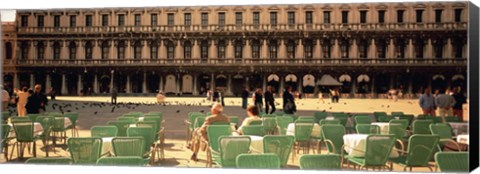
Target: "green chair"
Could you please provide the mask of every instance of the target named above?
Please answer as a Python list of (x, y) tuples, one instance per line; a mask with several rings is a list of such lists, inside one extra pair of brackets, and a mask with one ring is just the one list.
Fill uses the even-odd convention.
[(31, 158), (26, 161), (25, 160), (25, 164), (34, 164), (51, 165), (60, 165), (71, 164), (71, 159), (68, 157), (48, 157), (46, 158)]
[(243, 135), (247, 135), (264, 136), (266, 134), (265, 131), (264, 127), (261, 125), (246, 125), (248, 126), (243, 126), (242, 129)]
[(163, 113), (162, 112), (158, 112), (152, 111), (154, 112), (149, 112), (146, 114), (144, 114), (145, 118), (147, 116), (159, 116), (163, 118)]
[(364, 124), (357, 124), (356, 127), (356, 132), (359, 134), (380, 134), (380, 127), (378, 125)]
[(212, 122), (211, 125), (226, 125), (230, 126), (230, 122)]
[(249, 136), (220, 136), (218, 139), (218, 145), (219, 143), (218, 149), (215, 149), (211, 148), (211, 152), (213, 160), (219, 166), (225, 168), (232, 168), (236, 167), (236, 160), (237, 156), (241, 154), (248, 153), (250, 149), (250, 146), (251, 140)]
[(279, 157), (275, 154), (270, 153), (267, 153), (263, 154), (239, 154), (236, 159), (236, 168), (253, 169), (280, 169), (280, 161)]
[(340, 170), (341, 168), (341, 156), (337, 154), (317, 154), (315, 155), (302, 155), (300, 158), (300, 169), (305, 170)]
[(377, 121), (380, 122), (388, 122), (393, 119), (395, 119), (390, 116), (384, 115), (380, 115), (379, 117), (378, 115)]
[(56, 143), (58, 138), (63, 139), (63, 140), (66, 145), (66, 140), (67, 138), (66, 133), (67, 129), (65, 126), (65, 117), (61, 116), (55, 116), (54, 119), (54, 123), (52, 127), (52, 132), (53, 134), (52, 138), (53, 142), (53, 146), (56, 146)]
[(106, 124), (109, 125), (111, 125), (116, 126), (118, 131), (117, 132), (117, 136), (127, 136), (127, 130), (132, 123), (131, 123), (127, 121), (110, 121)]
[(431, 120), (414, 120), (412, 124), (412, 134), (431, 134), (429, 127), (429, 125), (433, 123), (433, 121)]
[(231, 123), (233, 123), (237, 126), (239, 126), (240, 122), (239, 124), (239, 117), (237, 116), (229, 116), (230, 122)]
[(340, 124), (340, 120), (335, 119), (331, 120), (322, 119), (324, 120), (320, 120), (319, 123), (320, 127), (322, 125), (332, 124), (336, 124), (340, 125), (341, 123)]
[(359, 166), (368, 170), (369, 167), (373, 168), (377, 168), (386, 167), (386, 163), (388, 159), (395, 142), (395, 139), (393, 135), (368, 135), (365, 144), (365, 148), (364, 150), (365, 156), (363, 157), (346, 156), (348, 164), (352, 163)]
[(303, 151), (303, 154), (308, 154), (310, 149), (310, 145), (312, 129), (314, 124), (312, 123), (305, 123), (297, 120), (294, 124), (295, 129), (294, 136), (295, 141), (294, 144), (294, 152), (292, 156), (292, 161), (293, 161), (297, 153), (301, 150)]
[(72, 164), (96, 164), (96, 161), (100, 158), (102, 147), (102, 139), (100, 138), (85, 138), (73, 137), (68, 139), (68, 148), (71, 156)]
[(437, 165), (441, 172), (444, 172), (467, 173), (470, 171), (469, 166), (469, 152), (437, 152), (435, 155), (435, 160)]
[(329, 153), (338, 154), (344, 153), (343, 152), (343, 147), (344, 143), (343, 136), (344, 136), (346, 131), (344, 126), (340, 124), (338, 125), (333, 125), (326, 124), (328, 125), (322, 125), (321, 127), (322, 137), (325, 144)]
[(254, 120), (250, 122), (250, 125), (262, 125), (263, 121), (261, 120)]
[(434, 117), (433, 119), (433, 123), (442, 123), (443, 122), (442, 117), (438, 116), (440, 117)]
[(137, 117), (141, 117), (145, 114), (143, 112), (133, 111), (131, 112), (130, 112), (127, 114), (134, 115)]
[(393, 163), (397, 164), (404, 167), (402, 171), (406, 171), (406, 168), (409, 167), (411, 173), (413, 167), (427, 167), (433, 172), (432, 168), (429, 165), (429, 160), (434, 151), (435, 145), (436, 147), (439, 141), (439, 136), (435, 135), (428, 135), (416, 134), (418, 135), (413, 135), (409, 138), (409, 142), (407, 151), (405, 156), (401, 156), (397, 158), (393, 158), (389, 160), (391, 163), (390, 170), (394, 169), (393, 168)]
[(289, 117), (293, 118), (293, 121), (296, 121), (297, 120), (299, 116), (292, 114), (284, 114), (283, 117)]
[(55, 117), (60, 116), (60, 117), (64, 115), (60, 112), (47, 112), (46, 115), (50, 116), (54, 116)]
[(397, 111), (395, 112), (391, 112), (392, 117), (399, 117), (405, 114), (402, 112)]
[(404, 138), (407, 128), (407, 124), (406, 126), (407, 120), (391, 120), (389, 123), (389, 125), (388, 134), (393, 135), (396, 141), (399, 145), (401, 150), (404, 150), (405, 148)]
[(202, 117), (206, 117), (203, 113), (199, 112), (189, 112), (188, 115), (188, 119), (185, 119), (184, 122), (187, 125), (186, 130), (186, 143), (187, 145), (190, 144), (190, 139), (192, 136), (192, 132), (193, 132), (195, 128), (195, 124), (196, 118), (202, 116)]
[(231, 135), (232, 131), (230, 126), (228, 125), (208, 125), (207, 128), (207, 133), (208, 141), (203, 143), (208, 145), (209, 148), (207, 148), (207, 162), (206, 166), (209, 167), (213, 166), (212, 165), (212, 155), (211, 151), (212, 149), (217, 151), (218, 153), (219, 145), (218, 140), (220, 136), (226, 136)]
[(264, 129), (266, 134), (273, 135), (275, 132), (277, 128), (277, 125), (275, 117), (263, 117), (262, 120), (262, 125)]
[(206, 118), (207, 117), (201, 116), (199, 117), (197, 117), (194, 122), (194, 126), (192, 130), (192, 132), (197, 128), (201, 127), (203, 125)]
[(282, 167), (286, 166), (294, 141), (294, 136), (288, 135), (265, 135), (263, 139), (264, 153), (273, 153), (277, 155), (280, 159), (280, 163)]
[(355, 123), (356, 124), (371, 124), (372, 120), (371, 120), (370, 116), (366, 116), (362, 115), (360, 116), (356, 116), (354, 117)]
[(141, 158), (142, 157), (130, 156), (125, 156), (127, 157), (121, 156), (123, 157), (103, 157), (97, 160), (96, 164), (98, 165), (107, 166), (144, 166), (148, 163), (147, 162), (146, 160)]
[(447, 123), (452, 122), (461, 122), (459, 118), (460, 117), (452, 116), (448, 116), (446, 117), (445, 118), (445, 119)]
[(118, 128), (115, 126), (94, 126), (90, 129), (91, 131), (91, 137), (96, 137), (100, 138), (109, 137), (116, 137), (118, 133)]
[(69, 112), (71, 113), (65, 113), (64, 116), (70, 119), (71, 123), (72, 124), (66, 127), (67, 130), (71, 130), (72, 132), (72, 137), (78, 137), (79, 135), (77, 127), (76, 128), (78, 117), (78, 113), (74, 112)]
[(353, 132), (355, 131), (355, 127), (352, 126), (354, 125), (347, 126), (347, 124), (349, 117), (347, 114), (343, 113), (336, 113), (332, 115), (334, 116), (334, 118), (338, 120), (340, 120), (341, 125), (342, 125), (346, 128), (347, 132)]
[(8, 123), (8, 119), (11, 117), (10, 112), (6, 111), (3, 111), (0, 119), (0, 123), (4, 124)]
[(289, 124), (294, 122), (292, 117), (278, 116), (276, 118), (275, 116), (278, 131), (280, 135), (286, 135), (286, 132)]
[(442, 149), (440, 145), (444, 145), (446, 143), (451, 143), (455, 145), (460, 152), (461, 150), (460, 145), (454, 140), (453, 139), (452, 128), (447, 124), (439, 123), (435, 123), (437, 124), (430, 124), (429, 128), (430, 128), (431, 133), (434, 135), (438, 135), (440, 138), (438, 146), (439, 150), (441, 150)]
[(314, 114), (315, 122), (317, 123), (321, 120), (326, 119), (326, 118), (328, 114), (327, 112), (314, 112)]
[(311, 123), (315, 122), (315, 118), (314, 117), (306, 116), (299, 116), (296, 121), (308, 122), (306, 123), (311, 122)]
[(389, 121), (389, 123), (400, 124), (406, 129), (407, 129), (409, 125), (409, 121), (406, 119), (397, 119), (399, 120), (395, 119), (393, 119)]
[(37, 117), (41, 115), (39, 114), (27, 114), (26, 117), (27, 117), (33, 122), (35, 122)]
[(132, 124), (136, 122), (137, 120), (138, 119), (134, 117), (130, 117), (122, 116), (123, 117), (119, 117), (118, 116), (117, 121), (124, 121), (128, 122)]
[(30, 148), (30, 144), (33, 144), (33, 157), (36, 157), (36, 142), (37, 140), (41, 140), (39, 137), (34, 134), (34, 123), (28, 119), (26, 120), (20, 120), (22, 121), (16, 120), (12, 120), (13, 128), (15, 132), (16, 140), (12, 147), (12, 149), (10, 155), (10, 159), (12, 159), (12, 156), (16, 146), (18, 147), (17, 154), (19, 154), (19, 158), (23, 158), (24, 151), (27, 146), (29, 150)]
[(14, 138), (10, 138), (8, 137), (10, 133), (11, 127), (9, 125), (1, 123), (1, 129), (0, 133), (1, 133), (0, 137), (1, 139), (0, 144), (1, 142), (0, 152), (4, 154), (4, 156), (7, 161), (9, 160), (8, 155), (8, 148), (10, 145), (9, 141)]
[(144, 119), (144, 121), (149, 122), (153, 122), (151, 121), (158, 123), (156, 124), (157, 128), (155, 134), (155, 148), (154, 148), (157, 152), (159, 157), (163, 159), (164, 157), (164, 146), (165, 134), (164, 129), (162, 126), (163, 120), (162, 122), (161, 117), (157, 116), (145, 116)]
[(415, 118), (413, 114), (406, 114), (399, 116), (399, 118), (400, 120), (405, 119), (403, 120), (408, 120), (408, 125), (409, 127), (412, 123), (414, 119)]
[[(43, 131), (41, 134), (37, 135), (36, 135), (38, 139), (41, 139), (43, 143), (45, 148), (44, 148), (46, 153), (46, 157), (49, 157), (49, 141), (52, 141), (51, 137), (50, 137), (54, 122), (55, 117), (51, 116), (40, 116), (36, 118), (36, 122), (39, 122), (41, 125), (43, 129)], [(55, 146), (52, 147), (55, 148)]]
[(127, 136), (130, 137), (143, 137), (145, 141), (144, 147), (144, 153), (146, 157), (148, 155), (146, 154), (151, 154), (150, 161), (151, 164), (153, 164), (155, 159), (155, 150), (157, 149), (152, 149), (152, 145), (154, 144), (155, 140), (154, 129), (156, 128), (146, 126), (144, 127), (131, 127), (127, 129)]
[(373, 112), (373, 114), (375, 118), (378, 122), (382, 122), (378, 119), (381, 117), (388, 117), (387, 113), (385, 112)]
[(145, 141), (144, 137), (140, 136), (136, 136), (138, 137), (116, 137), (112, 139), (113, 154), (116, 156), (131, 156), (144, 157), (148, 157), (149, 154), (148, 151), (145, 151)]

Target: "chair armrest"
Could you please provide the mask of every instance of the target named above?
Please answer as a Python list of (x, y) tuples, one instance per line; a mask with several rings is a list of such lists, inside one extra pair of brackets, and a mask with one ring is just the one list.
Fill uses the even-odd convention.
[(461, 150), (460, 145), (458, 144), (459, 143), (451, 139), (440, 139), (440, 142), (443, 142), (441, 143), (446, 142), (450, 142), (454, 144), (455, 144), (455, 145), (460, 152)]
[(333, 150), (333, 153), (336, 153), (336, 150), (334, 144), (331, 140), (327, 139), (324, 140), (324, 141), (328, 149), (327, 143), (330, 144)]

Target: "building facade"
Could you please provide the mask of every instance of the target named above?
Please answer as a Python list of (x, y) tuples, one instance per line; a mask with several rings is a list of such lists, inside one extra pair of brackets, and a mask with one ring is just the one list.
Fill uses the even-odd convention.
[(2, 38), (5, 83), (16, 88), (40, 83), (47, 89), (53, 88), (63, 95), (91, 94), (96, 95), (108, 93), (115, 87), (120, 93), (132, 94), (153, 93), (159, 90), (169, 93), (188, 95), (201, 95), (208, 89), (224, 88), (226, 96), (239, 95), (245, 87), (262, 88), (271, 85), (279, 92), (289, 86), (304, 93), (325, 92), (328, 87), (319, 85), (318, 81), (326, 74), (343, 83), (341, 90), (344, 96), (359, 97), (376, 97), (392, 88), (401, 89), (410, 97), (427, 87), (435, 89), (462, 86), (466, 92), (468, 6), (466, 2), (417, 2), (410, 3), (307, 4), (279, 5), (216, 6), (74, 9), (18, 10), (15, 23), (4, 26), (4, 34), (10, 36)]

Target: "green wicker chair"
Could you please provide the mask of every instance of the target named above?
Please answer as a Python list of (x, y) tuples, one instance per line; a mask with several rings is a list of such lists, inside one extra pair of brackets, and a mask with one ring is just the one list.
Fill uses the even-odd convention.
[(344, 136), (346, 131), (344, 126), (340, 124), (338, 125), (330, 125), (326, 124), (328, 125), (322, 125), (321, 127), (322, 137), (325, 144), (329, 153), (339, 154), (343, 153), (343, 147), (344, 143), (343, 136)]
[(290, 155), (291, 150), (293, 146), (294, 140), (294, 136), (288, 135), (267, 135), (263, 137), (264, 153), (273, 153), (277, 155), (280, 159), (281, 165), (283, 167), (287, 165), (288, 159)]
[(163, 120), (158, 116), (145, 116), (144, 121), (149, 122), (156, 122), (157, 129), (155, 133), (155, 142), (154, 149), (156, 152), (158, 157), (163, 159), (164, 157), (164, 148), (165, 134), (164, 129), (162, 126)]
[(6, 111), (3, 111), (1, 116), (0, 121), (1, 124), (5, 124), (7, 123), (9, 118), (11, 117), (10, 112)]
[(255, 121), (251, 121), (250, 124), (251, 125), (262, 125), (263, 121), (261, 120), (253, 120)]
[(275, 117), (263, 117), (262, 120), (262, 125), (264, 129), (266, 134), (273, 135), (277, 129), (277, 126)]
[(127, 136), (127, 130), (132, 123), (131, 123), (127, 121), (110, 121), (106, 124), (116, 126), (117, 128), (117, 136)]
[(427, 167), (433, 172), (432, 168), (429, 165), (429, 160), (434, 151), (435, 145), (436, 147), (439, 141), (439, 136), (435, 135), (428, 135), (416, 134), (418, 135), (413, 135), (409, 138), (409, 142), (407, 151), (405, 156), (401, 156), (397, 158), (390, 159), (391, 165), (390, 170), (394, 169), (393, 168), (393, 163), (397, 164), (404, 167), (402, 171), (406, 171), (406, 168), (409, 167), (411, 173), (413, 167)]
[(51, 165), (62, 165), (71, 164), (71, 159), (68, 157), (49, 157), (47, 158), (31, 158), (26, 161), (25, 160), (25, 164), (34, 164)]
[(207, 129), (207, 133), (208, 141), (203, 143), (208, 145), (209, 148), (207, 148), (207, 162), (206, 166), (209, 167), (213, 166), (212, 165), (212, 150), (219, 151), (219, 142), (218, 140), (220, 136), (226, 136), (231, 135), (232, 131), (230, 126), (228, 125), (208, 125)]
[(312, 123), (305, 123), (297, 120), (294, 124), (295, 129), (294, 136), (295, 140), (294, 145), (294, 151), (292, 157), (292, 163), (297, 153), (299, 153), (300, 149), (303, 151), (303, 154), (308, 154), (310, 149), (310, 145), (312, 129), (314, 124)]
[(243, 135), (247, 135), (264, 136), (266, 134), (265, 131), (264, 127), (261, 125), (246, 125), (248, 126), (243, 126), (242, 129)]
[(65, 117), (61, 116), (55, 116), (54, 119), (54, 123), (52, 127), (52, 129), (53, 137), (52, 135), (53, 146), (56, 146), (57, 139), (63, 139), (65, 145), (66, 143), (67, 136), (66, 133), (67, 129), (65, 126)]
[(453, 138), (452, 129), (448, 124), (439, 123), (435, 124), (430, 124), (429, 128), (430, 128), (432, 134), (434, 135), (438, 135), (440, 138), (438, 146), (439, 150), (443, 149), (439, 146), (446, 143), (450, 143), (455, 144), (457, 148), (460, 152), (461, 149), (460, 146), (457, 142), (452, 139)]
[(91, 137), (97, 137), (101, 138), (108, 137), (116, 137), (118, 133), (118, 128), (115, 126), (94, 126), (90, 129), (91, 131)]
[(218, 139), (218, 150), (212, 149), (211, 150), (212, 157), (216, 164), (221, 167), (226, 168), (232, 168), (236, 167), (236, 160), (237, 156), (241, 154), (248, 153), (250, 149), (250, 146), (251, 140), (249, 136), (220, 136)]
[(384, 115), (380, 115), (379, 117), (378, 115), (377, 121), (380, 122), (388, 122), (393, 119), (395, 119), (390, 116)]
[(35, 122), (37, 117), (41, 115), (39, 114), (27, 114), (26, 117), (27, 117), (33, 122)]
[(400, 116), (399, 117), (400, 121), (401, 120), (403, 119), (408, 120), (408, 125), (409, 127), (412, 123), (415, 117), (413, 116), (415, 115), (409, 114), (405, 114)]
[(137, 118), (133, 117), (121, 116), (123, 117), (119, 117), (118, 116), (117, 121), (124, 121), (128, 122), (132, 124), (136, 122), (137, 120)]
[(405, 149), (404, 136), (406, 132), (407, 129), (406, 120), (391, 120), (389, 123), (389, 125), (388, 134), (392, 135), (395, 137), (396, 141), (399, 145), (401, 150), (403, 150)]
[(141, 117), (145, 114), (143, 112), (133, 111), (128, 113), (128, 114), (135, 115), (137, 117)]
[(39, 137), (34, 134), (34, 123), (29, 119), (25, 119), (27, 120), (20, 120), (22, 121), (16, 120), (12, 120), (13, 128), (15, 132), (16, 140), (12, 147), (12, 149), (10, 155), (10, 159), (12, 159), (12, 156), (16, 146), (17, 148), (18, 146), (17, 154), (19, 154), (19, 158), (23, 158), (25, 147), (29, 146), (28, 150), (29, 148), (30, 150), (30, 144), (33, 144), (33, 157), (36, 157), (36, 142), (37, 140), (41, 140)]
[(289, 124), (294, 122), (292, 117), (278, 116), (276, 118), (275, 116), (278, 131), (280, 135), (286, 135), (286, 132)]
[(415, 134), (431, 134), (431, 132), (428, 126), (434, 122), (430, 120), (415, 120), (412, 124), (412, 133)]
[(395, 112), (391, 112), (392, 117), (399, 117), (405, 114), (402, 112), (397, 111)]
[(336, 124), (340, 125), (340, 123), (341, 125), (340, 120), (334, 119), (335, 120), (330, 120), (322, 119), (324, 120), (320, 120), (319, 123), (320, 127), (322, 125), (332, 124)]
[(190, 138), (193, 136), (191, 135), (195, 128), (196, 120), (197, 117), (206, 117), (203, 113), (199, 112), (189, 112), (188, 115), (188, 119), (185, 119), (184, 122), (187, 126), (186, 131), (186, 143), (187, 145), (190, 144)]
[(1, 124), (1, 134), (0, 136), (1, 140), (0, 144), (1, 142), (0, 152), (4, 154), (4, 156), (7, 161), (9, 160), (8, 155), (8, 147), (10, 146), (9, 141), (13, 138), (10, 138), (8, 137), (10, 133), (11, 127), (9, 125), (5, 124)]
[(123, 157), (105, 157), (98, 159), (96, 163), (97, 165), (108, 166), (146, 166), (148, 162), (147, 160), (143, 159), (140, 157), (131, 156), (125, 157), (121, 156)]
[(326, 118), (328, 114), (327, 112), (314, 112), (314, 116), (313, 117), (315, 118), (315, 122), (317, 123), (321, 120), (326, 119)]
[(381, 117), (388, 117), (387, 113), (385, 112), (373, 112), (373, 114), (375, 118), (378, 122), (383, 122), (378, 119)]
[(229, 116), (230, 122), (231, 123), (233, 123), (237, 126), (239, 126), (240, 122), (239, 124), (239, 117), (237, 116)]
[(447, 123), (450, 122), (461, 122), (460, 118), (455, 116), (449, 116), (445, 117), (445, 119)]
[(349, 116), (347, 114), (343, 113), (333, 113), (333, 117), (338, 120), (339, 120), (342, 125), (345, 126), (346, 126)]
[(356, 116), (354, 117), (355, 123), (356, 124), (371, 124), (372, 121), (370, 116), (366, 115), (358, 115), (360, 116)]
[(305, 170), (340, 170), (341, 168), (341, 156), (337, 154), (318, 154), (316, 155), (302, 155), (300, 158), (300, 169)]
[(306, 123), (311, 122), (311, 123), (315, 122), (315, 118), (314, 117), (306, 116), (299, 116), (296, 121), (308, 122)]
[(467, 173), (470, 171), (469, 168), (469, 152), (437, 152), (435, 155), (435, 160), (437, 165), (441, 172), (444, 172)]
[(359, 134), (380, 134), (380, 127), (378, 125), (364, 124), (357, 124), (356, 127), (356, 132)]
[(280, 169), (280, 161), (279, 157), (275, 154), (270, 153), (266, 153), (264, 154), (239, 154), (236, 159), (236, 166), (237, 168), (256, 169)]
[(145, 142), (144, 154), (151, 154), (150, 161), (151, 164), (153, 164), (155, 159), (155, 149), (152, 149), (152, 145), (154, 144), (155, 140), (154, 129), (156, 128), (145, 126), (143, 127), (131, 127), (127, 129), (127, 136), (130, 137), (139, 137), (139, 136), (144, 138)]
[(100, 158), (102, 147), (102, 139), (100, 138), (84, 138), (74, 137), (68, 139), (68, 148), (71, 156), (72, 164), (96, 164), (96, 161)]
[(359, 166), (360, 168), (364, 168), (368, 170), (368, 168), (377, 168), (386, 167), (387, 169), (386, 163), (388, 159), (395, 142), (395, 139), (393, 135), (369, 135), (366, 140), (365, 145), (365, 151), (364, 149), (365, 157), (358, 157), (348, 156), (346, 157), (348, 164), (352, 163)]
[(71, 113), (65, 113), (64, 116), (70, 119), (71, 123), (71, 125), (67, 126), (66, 129), (69, 130), (69, 128), (72, 132), (72, 137), (78, 137), (79, 135), (77, 127), (76, 128), (78, 117), (78, 113), (74, 112), (69, 112)]
[(145, 149), (145, 141), (144, 137), (140, 136), (136, 137), (116, 137), (112, 139), (112, 142), (113, 152), (115, 156), (134, 156), (141, 157), (143, 158), (148, 157), (149, 153)]
[[(48, 142), (52, 140), (50, 136), (53, 126), (55, 117), (51, 116), (40, 116), (36, 118), (36, 121), (40, 123), (43, 129), (43, 131), (41, 134), (37, 135), (37, 138), (41, 139), (44, 145), (46, 154), (46, 157), (49, 157), (49, 146)], [(55, 148), (55, 146), (52, 147)]]

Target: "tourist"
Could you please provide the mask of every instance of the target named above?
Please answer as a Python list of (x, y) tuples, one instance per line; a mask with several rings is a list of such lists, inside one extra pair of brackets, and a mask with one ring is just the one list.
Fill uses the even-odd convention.
[(435, 113), (436, 106), (435, 105), (434, 97), (431, 93), (431, 89), (429, 88), (427, 88), (423, 91), (425, 92), (420, 96), (419, 103), (419, 104), (422, 109), (424, 115), (429, 115), (433, 116), (437, 115)]
[(54, 101), (56, 97), (56, 92), (54, 88), (52, 87), (51, 87), (49, 92), (50, 98), (53, 102)]
[(339, 89), (337, 88), (333, 89), (335, 90), (330, 90), (332, 103), (338, 103), (339, 101), (339, 94), (340, 96)]
[(245, 109), (247, 108), (248, 99), (249, 93), (250, 93), (248, 88), (246, 87), (242, 93), (241, 95), (242, 99), (242, 108)]
[(16, 103), (17, 105), (17, 112), (20, 117), (26, 116), (27, 111), (26, 110), (26, 104), (29, 96), (28, 89), (27, 87), (23, 87), (22, 90), (14, 89), (15, 94), (17, 95), (17, 99), (18, 99)]
[(5, 90), (3, 85), (0, 85), (0, 89), (2, 89), (2, 110), (5, 111), (7, 110), (9, 102), (10, 102), (10, 95), (7, 90)]
[(285, 113), (288, 114), (294, 114), (296, 112), (296, 108), (295, 101), (294, 97), (292, 93), (293, 93), (293, 89), (292, 87), (288, 87), (288, 91), (286, 88), (283, 94), (283, 108)]
[(160, 90), (156, 96), (158, 104), (159, 103), (160, 104), (165, 102), (165, 94), (164, 96), (163, 91)]
[(247, 118), (244, 119), (241, 125), (237, 130), (236, 132), (241, 135), (243, 134), (242, 128), (245, 126), (249, 126), (253, 120), (254, 121), (261, 120), (260, 116), (259, 115), (259, 108), (257, 106), (253, 105), (249, 105), (247, 108)]
[(220, 92), (219, 90), (219, 101), (221, 102), (222, 106), (225, 106), (224, 99), (224, 91), (223, 88)]
[(440, 91), (439, 95), (435, 97), (435, 101), (434, 99), (435, 104), (438, 108), (438, 113), (442, 118), (442, 122), (445, 123), (446, 123), (445, 116), (452, 112), (452, 108), (455, 104), (455, 100), (453, 96), (447, 94), (446, 95), (444, 91)]
[(111, 104), (117, 104), (117, 97), (118, 93), (117, 95), (117, 89), (115, 88), (113, 88), (111, 94)]
[[(275, 105), (275, 99), (273, 95), (273, 91), (271, 86), (269, 86), (268, 85), (267, 90), (264, 94), (265, 102), (265, 110), (266, 114), (273, 114), (275, 111), (276, 110)], [(269, 109), (271, 107), (272, 109), (269, 113)]]
[(212, 101), (213, 102), (220, 102), (219, 99), (220, 95), (219, 97), (220, 93), (219, 95), (219, 90), (217, 89), (213, 92)]
[(230, 120), (227, 116), (223, 115), (223, 108), (221, 104), (217, 102), (212, 105), (211, 111), (212, 115), (205, 118), (205, 120), (202, 126), (194, 130), (192, 134), (192, 141), (189, 147), (193, 152), (192, 157), (191, 155), (191, 160), (196, 161), (198, 161), (197, 155), (200, 148), (204, 151), (207, 149), (206, 144), (205, 144), (201, 142), (205, 142), (202, 140), (208, 141), (207, 130), (207, 126), (210, 125), (215, 122), (230, 122)]
[(41, 86), (42, 85), (38, 84), (34, 86), (34, 90), (32, 94), (27, 98), (27, 102), (26, 106), (25, 106), (27, 110), (27, 114), (32, 114), (30, 113), (37, 114), (42, 113), (46, 111), (46, 105), (48, 104), (48, 100), (46, 96), (42, 93), (41, 92)]
[(460, 121), (463, 121), (463, 104), (467, 103), (466, 102), (466, 97), (460, 92), (461, 88), (459, 87), (457, 87), (453, 89), (453, 96), (456, 102), (455, 103), (452, 108), (453, 108), (453, 115), (459, 118)]
[(256, 105), (259, 109), (260, 112), (263, 112), (262, 107), (263, 109), (263, 97), (262, 90), (261, 88), (257, 88), (257, 90), (255, 92), (252, 96), (253, 101), (254, 105)]

